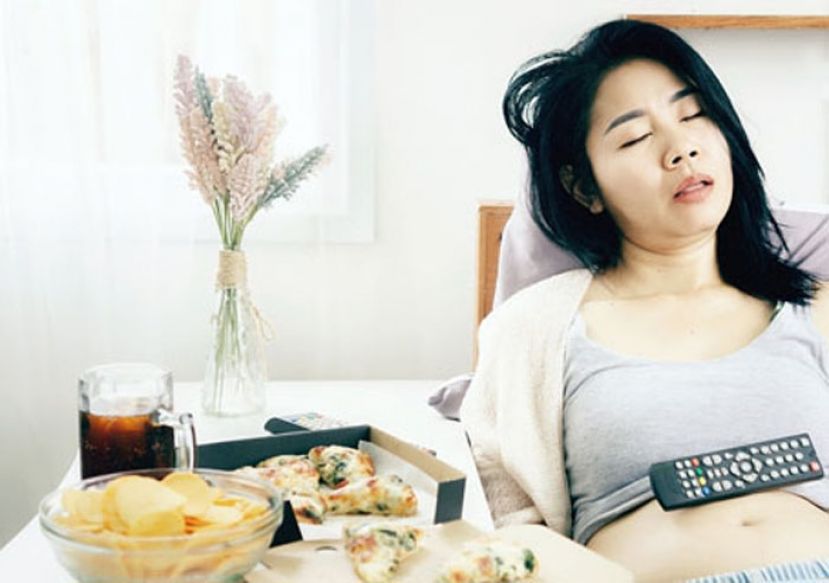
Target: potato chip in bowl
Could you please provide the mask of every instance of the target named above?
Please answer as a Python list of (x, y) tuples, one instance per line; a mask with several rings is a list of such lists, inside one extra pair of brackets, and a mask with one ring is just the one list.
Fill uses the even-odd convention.
[(193, 472), (179, 472), (166, 469), (153, 469), (106, 475), (88, 479), (47, 496), (40, 505), (40, 524), (62, 565), (82, 583), (183, 582), (221, 582), (238, 580), (256, 565), (269, 546), (275, 531), (282, 522), (283, 498), (270, 484), (249, 476), (215, 470), (197, 469)]

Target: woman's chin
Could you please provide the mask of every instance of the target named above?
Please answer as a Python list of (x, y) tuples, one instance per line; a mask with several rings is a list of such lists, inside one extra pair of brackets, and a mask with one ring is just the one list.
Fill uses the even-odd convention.
[(718, 196), (716, 190), (705, 193), (702, 197), (691, 202), (672, 202), (671, 212), (679, 224), (692, 231), (716, 230), (724, 218), (728, 210), (731, 200)]

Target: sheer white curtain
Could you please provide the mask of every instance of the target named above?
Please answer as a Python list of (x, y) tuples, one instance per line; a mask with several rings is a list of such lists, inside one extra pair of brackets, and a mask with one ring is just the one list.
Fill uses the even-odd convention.
[(332, 159), (289, 203), (277, 204), (254, 220), (245, 241), (249, 245), (264, 241), (312, 242), (322, 254), (325, 241), (369, 241), (373, 233), (370, 110), (370, 0), (248, 0), (244, 1), (167, 0), (0, 0), (0, 395), (0, 451), (3, 457), (2, 541), (33, 513), (37, 498), (59, 477), (76, 444), (75, 379), (84, 366), (114, 360), (150, 360), (173, 368), (177, 377), (195, 381), (201, 373), (209, 339), (210, 285), (218, 239), (210, 210), (186, 184), (172, 97), (173, 72), (177, 54), (185, 53), (209, 76), (238, 75), (255, 94), (270, 92), (288, 123), (276, 143), (276, 157), (298, 155), (315, 144), (330, 143)]

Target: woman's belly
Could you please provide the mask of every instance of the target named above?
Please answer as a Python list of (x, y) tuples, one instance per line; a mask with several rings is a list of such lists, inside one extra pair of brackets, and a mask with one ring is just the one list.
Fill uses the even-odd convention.
[(829, 514), (797, 495), (781, 491), (767, 491), (690, 508), (665, 512), (655, 500), (625, 515), (599, 530), (587, 543), (587, 547), (625, 566), (634, 572), (637, 581), (671, 581), (783, 562), (829, 557)]

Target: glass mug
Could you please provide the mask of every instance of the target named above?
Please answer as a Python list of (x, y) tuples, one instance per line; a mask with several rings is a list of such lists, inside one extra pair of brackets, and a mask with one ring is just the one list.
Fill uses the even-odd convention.
[(192, 471), (195, 463), (195, 432), (191, 413), (173, 414), (172, 373), (154, 365), (141, 363), (119, 363), (99, 366), (87, 370), (79, 380), (79, 412), (81, 473), (83, 478), (127, 470), (166, 467)]

